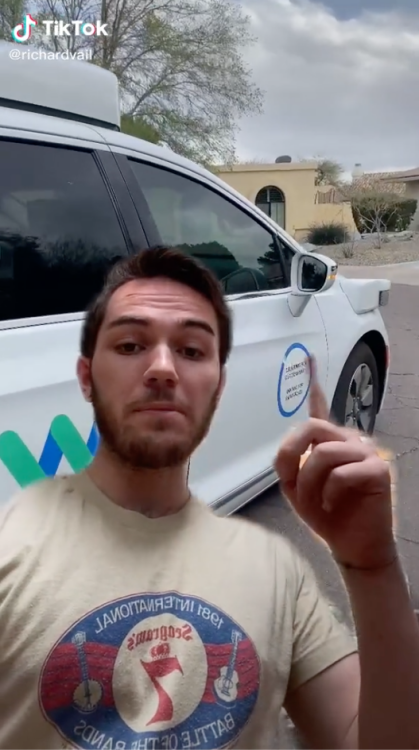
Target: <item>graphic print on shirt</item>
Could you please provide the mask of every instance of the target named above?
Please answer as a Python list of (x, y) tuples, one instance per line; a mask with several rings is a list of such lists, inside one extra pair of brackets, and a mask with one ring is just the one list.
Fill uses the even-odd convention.
[(159, 594), (138, 594), (110, 602), (90, 612), (71, 627), (53, 647), (43, 666), (39, 687), (40, 704), (46, 718), (66, 741), (79, 748), (101, 750), (170, 750), (199, 748), (213, 750), (231, 745), (238, 737), (252, 714), (259, 692), (260, 664), (254, 645), (243, 629), (222, 611), (200, 598), (168, 592)]

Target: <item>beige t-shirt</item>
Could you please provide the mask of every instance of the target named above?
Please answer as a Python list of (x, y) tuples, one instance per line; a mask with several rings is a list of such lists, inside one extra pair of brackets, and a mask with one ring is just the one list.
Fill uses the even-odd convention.
[(195, 498), (178, 514), (153, 520), (121, 508), (100, 493), (85, 474), (45, 481), (25, 489), (4, 511), (0, 523), (0, 748), (83, 748), (95, 750), (187, 750), (229, 747), (271, 748), (285, 695), (357, 648), (353, 640), (335, 620), (308, 567), (285, 540), (241, 519), (220, 519)]

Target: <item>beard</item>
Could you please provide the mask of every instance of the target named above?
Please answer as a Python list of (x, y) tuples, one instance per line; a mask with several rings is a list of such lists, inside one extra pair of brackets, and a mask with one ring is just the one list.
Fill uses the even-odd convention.
[[(192, 454), (207, 435), (218, 404), (218, 388), (211, 398), (204, 413), (198, 422), (189, 419), (190, 429), (184, 434), (176, 434), (172, 427), (169, 431), (166, 419), (155, 417), (153, 421), (153, 428), (143, 428), (138, 425), (124, 423), (123, 418), (118, 419), (111, 407), (102, 397), (96, 386), (92, 382), (91, 398), (96, 424), (102, 441), (110, 452), (129, 468), (138, 470), (142, 469), (157, 470), (175, 467), (186, 463)], [(170, 401), (170, 397), (165, 399), (162, 393), (159, 400)], [(153, 403), (159, 399), (154, 396)]]

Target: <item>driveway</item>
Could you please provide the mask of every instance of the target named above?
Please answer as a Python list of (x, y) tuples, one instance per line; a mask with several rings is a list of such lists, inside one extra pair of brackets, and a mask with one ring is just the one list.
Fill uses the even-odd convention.
[[(391, 340), (391, 357), (389, 389), (383, 410), (377, 419), (376, 437), (381, 445), (391, 450), (394, 456), (397, 475), (397, 534), (403, 561), (410, 580), (412, 597), (415, 607), (419, 607), (419, 287), (419, 270), (405, 270), (409, 275), (410, 284), (394, 284), (391, 289), (389, 305), (382, 310)], [(350, 620), (348, 602), (342, 587), (340, 577), (326, 550), (299, 521), (284, 499), (279, 496), (277, 488), (273, 488), (242, 511), (243, 516), (285, 534), (312, 563), (320, 583), (345, 620)], [(387, 267), (387, 273), (396, 273)], [(382, 275), (375, 270), (376, 277)]]
[(419, 261), (411, 262), (382, 266), (340, 266), (339, 270), (342, 275), (352, 278), (384, 278), (390, 280), (393, 284), (397, 284), (419, 286)]
[[(369, 278), (388, 278), (393, 282), (389, 305), (382, 310), (389, 333), (391, 345), (391, 356), (389, 388), (384, 407), (377, 420), (376, 438), (380, 445), (392, 452), (397, 478), (396, 529), (401, 558), (410, 583), (412, 600), (415, 607), (419, 609), (419, 287), (419, 264), (415, 263), (401, 267), (369, 268), (341, 267), (341, 273), (356, 278), (366, 278), (369, 271)], [(274, 487), (240, 512), (242, 516), (282, 533), (292, 541), (303, 555), (309, 559), (316, 573), (320, 586), (328, 597), (337, 617), (353, 628), (348, 599), (339, 574), (326, 549), (298, 519), (278, 490)], [(284, 712), (282, 712), (275, 747), (299, 750), (303, 747)], [(403, 278), (403, 283), (396, 283), (396, 279)]]

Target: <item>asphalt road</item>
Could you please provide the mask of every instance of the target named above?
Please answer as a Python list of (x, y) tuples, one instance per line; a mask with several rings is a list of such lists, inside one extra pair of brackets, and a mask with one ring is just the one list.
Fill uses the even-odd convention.
[[(393, 451), (397, 476), (397, 486), (396, 527), (401, 557), (410, 582), (412, 599), (415, 607), (419, 608), (419, 286), (396, 283), (394, 278), (389, 304), (382, 312), (389, 332), (391, 347), (391, 358), (389, 388), (383, 409), (377, 420), (376, 438), (382, 446)], [(257, 499), (242, 511), (242, 515), (286, 535), (311, 562), (317, 574), (319, 583), (343, 619), (350, 622), (350, 611), (340, 576), (328, 552), (297, 518), (277, 489), (273, 488)]]

